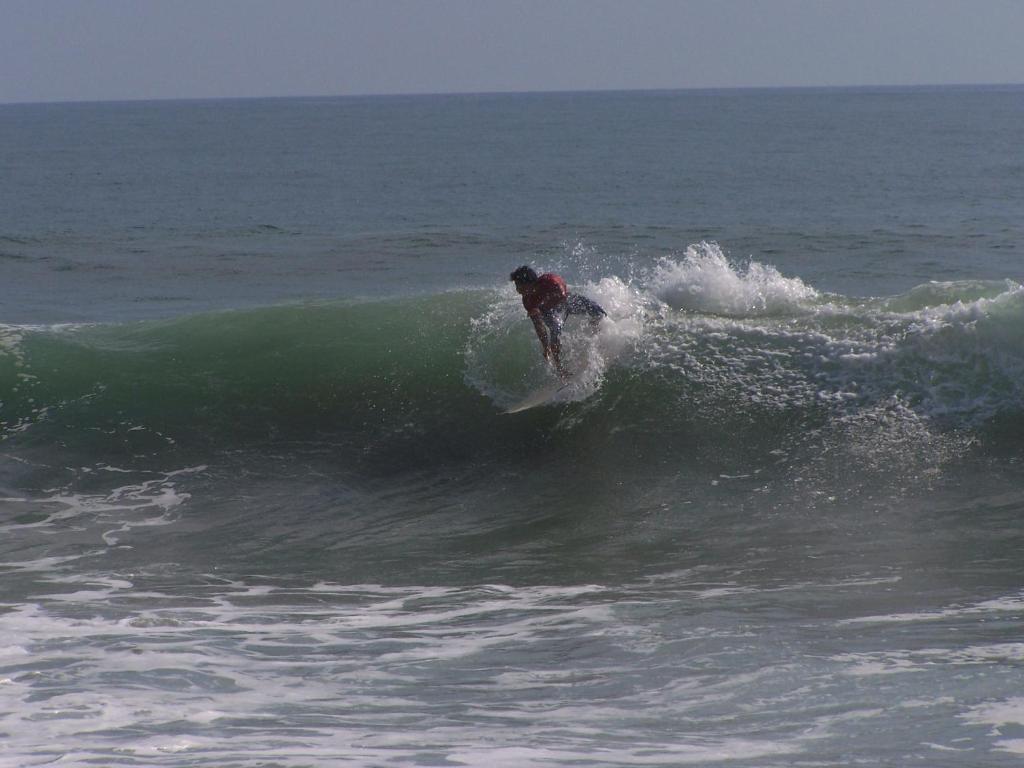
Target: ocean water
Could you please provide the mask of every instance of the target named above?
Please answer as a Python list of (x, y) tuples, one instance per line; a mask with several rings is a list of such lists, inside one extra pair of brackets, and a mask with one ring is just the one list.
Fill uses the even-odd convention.
[[(1024, 756), (1024, 87), (443, 96), (0, 106), (0, 764), (82, 766), (1018, 766)], [(570, 320), (564, 349), (577, 378), (549, 405), (510, 416), (502, 410), (551, 379), (507, 274), (523, 262), (560, 273), (609, 312), (596, 334)]]

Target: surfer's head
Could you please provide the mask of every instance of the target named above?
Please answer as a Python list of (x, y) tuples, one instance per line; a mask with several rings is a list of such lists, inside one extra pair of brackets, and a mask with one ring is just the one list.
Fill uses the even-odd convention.
[(538, 280), (538, 275), (535, 270), (528, 266), (525, 265), (518, 268), (511, 273), (510, 278), (517, 286), (521, 284), (532, 283)]

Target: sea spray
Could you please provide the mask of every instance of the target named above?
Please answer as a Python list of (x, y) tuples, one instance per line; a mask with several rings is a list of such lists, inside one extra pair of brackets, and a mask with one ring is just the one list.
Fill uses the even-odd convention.
[(663, 257), (651, 272), (647, 282), (650, 293), (673, 309), (731, 316), (756, 316), (797, 313), (818, 297), (819, 293), (798, 278), (784, 277), (774, 267), (753, 261), (740, 268), (730, 261), (716, 243), (704, 242), (687, 247), (682, 259)]

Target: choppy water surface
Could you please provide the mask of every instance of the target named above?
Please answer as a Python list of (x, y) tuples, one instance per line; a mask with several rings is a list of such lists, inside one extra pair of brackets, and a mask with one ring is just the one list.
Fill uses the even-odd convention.
[[(1024, 424), (1024, 291), (1019, 278), (1020, 172), (1007, 148), (1020, 138), (1020, 90), (762, 92), (0, 107), (1, 159), (22, 187), (4, 189), (0, 217), (0, 533), (0, 763), (175, 766), (468, 765), (1011, 766), (1024, 754), (1021, 429)], [(565, 359), (579, 374), (551, 405), (510, 416), (502, 411), (550, 379), (507, 272), (524, 261), (560, 271), (610, 313), (596, 335), (569, 321)]]

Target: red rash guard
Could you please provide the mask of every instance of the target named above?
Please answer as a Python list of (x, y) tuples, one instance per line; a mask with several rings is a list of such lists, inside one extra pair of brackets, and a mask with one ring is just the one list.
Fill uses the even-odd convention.
[(529, 314), (536, 312), (546, 312), (556, 307), (564, 301), (568, 295), (567, 285), (561, 276), (551, 273), (546, 273), (539, 276), (537, 280), (532, 284), (529, 292), (522, 296), (523, 305)]

